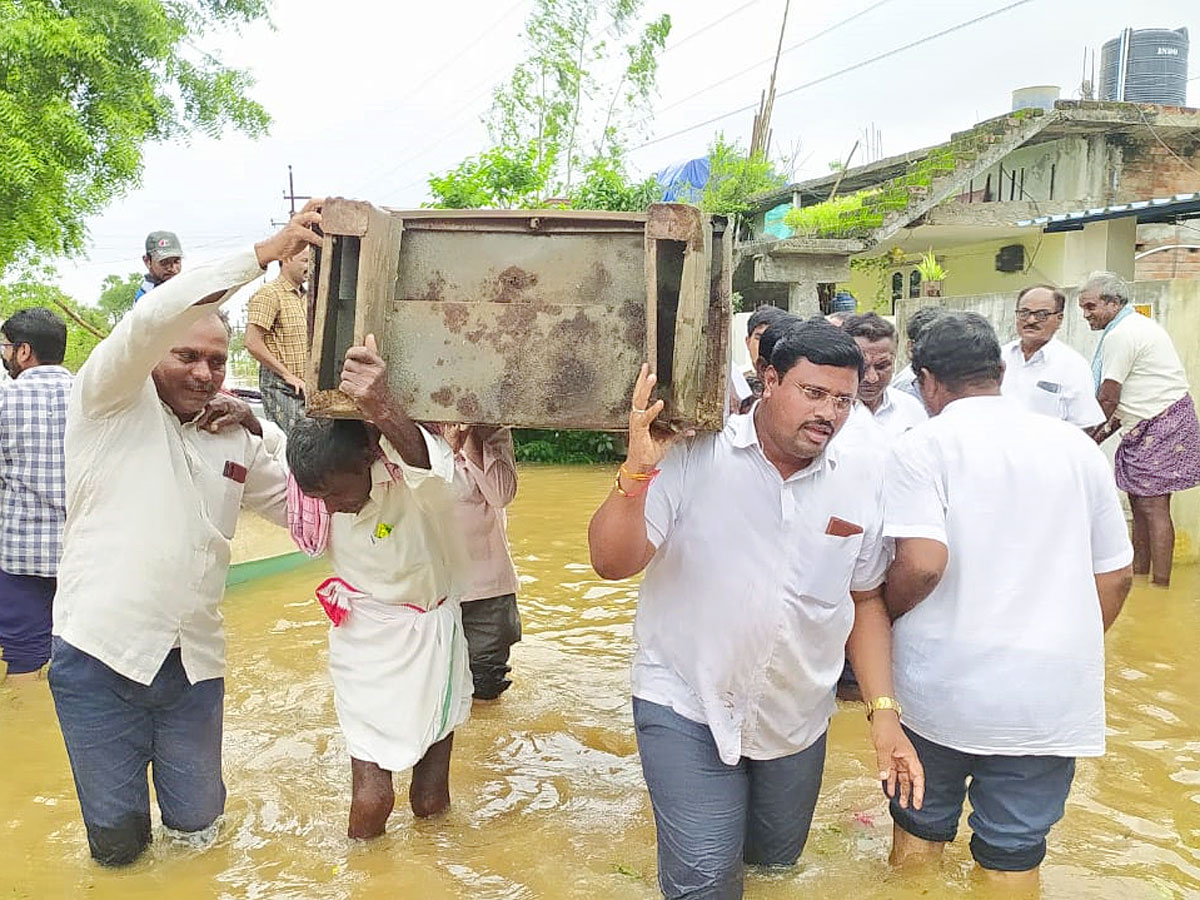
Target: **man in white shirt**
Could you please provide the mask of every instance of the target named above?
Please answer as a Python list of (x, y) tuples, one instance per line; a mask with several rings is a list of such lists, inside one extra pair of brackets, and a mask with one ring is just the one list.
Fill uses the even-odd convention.
[[(938, 318), (920, 335), (913, 361), (931, 420), (895, 441), (886, 467), (884, 535), (895, 540), (895, 559), (888, 574), (884, 597), (894, 620), (894, 680), (904, 724), (926, 769), (926, 800), (919, 811), (893, 804), (893, 863), (938, 854), (955, 836), (966, 795), (971, 799), (972, 856), (989, 878), (1015, 890), (1035, 889), (1048, 831), (1062, 816), (1077, 758), (1104, 754), (1104, 633), (1119, 613), (1131, 584), (1131, 549), (1120, 504), (1103, 454), (1078, 427), (1024, 409), (1001, 393), (1001, 351), (990, 325), (978, 314), (954, 312)], [(1052, 556), (1045, 566), (1024, 563)]]
[(609, 496), (592, 519), (588, 537), (592, 563), (600, 577), (623, 580), (645, 569), (635, 625), (633, 710), (640, 755), (657, 825), (659, 883), (665, 897), (737, 898), (742, 894), (743, 864), (792, 865), (803, 848), (817, 798), (836, 683), (848, 651), (867, 697), (880, 776), (900, 805), (921, 805), (922, 777), (890, 696), (890, 628), (879, 590), (887, 563), (880, 535), (880, 455), (838, 452), (830, 443), (849, 415), (861, 373), (862, 355), (847, 334), (823, 321), (789, 328), (774, 344), (764, 375), (764, 395), (748, 415), (732, 416), (723, 431), (675, 440), (650, 430), (664, 403), (650, 400), (655, 378), (644, 365), (633, 391), (628, 454)]
[(898, 436), (928, 418), (922, 402), (907, 393), (891, 386), (897, 345), (895, 326), (875, 313), (847, 316), (841, 326), (857, 343), (864, 358), (864, 373), (859, 385), (858, 393), (859, 405), (871, 414), (884, 433), (892, 437)]
[(1161, 326), (1132, 309), (1129, 286), (1114, 273), (1093, 273), (1080, 290), (1079, 305), (1091, 328), (1103, 332), (1093, 358), (1092, 371), (1098, 401), (1107, 423), (1093, 432), (1098, 444), (1118, 428), (1124, 430), (1114, 460), (1116, 483), (1128, 495), (1133, 516), (1134, 574), (1151, 574), (1154, 585), (1170, 585), (1175, 537), (1170, 508), (1171, 494), (1200, 485), (1200, 428), (1184, 368), (1169, 336)]
[(1066, 299), (1062, 291), (1049, 285), (1035, 285), (1023, 289), (1017, 298), (1016, 319), (1019, 337), (1002, 347), (1002, 357), (1005, 365), (1002, 392), (1030, 410), (1064, 420), (1082, 428), (1090, 429), (1104, 422), (1105, 417), (1096, 399), (1090, 366), (1081, 354), (1056, 339), (1055, 335), (1063, 321)]
[[(907, 352), (911, 361), (913, 349), (924, 327), (944, 311), (942, 307), (932, 306), (927, 306), (919, 309), (910, 316), (906, 324)], [(907, 393), (915, 399), (921, 400), (920, 392), (916, 384), (916, 379), (911, 362), (897, 373), (892, 380), (892, 387)]]
[(177, 832), (205, 832), (223, 811), (225, 796), (220, 760), (225, 644), (219, 607), (230, 558), (230, 545), (241, 506), (251, 508), (282, 524), (286, 522), (286, 471), (282, 435), (276, 428), (265, 434), (243, 403), (237, 427), (221, 430), (214, 400), (224, 378), (230, 333), (218, 307), (267, 266), (318, 240), (307, 226), (320, 220), (312, 204), (277, 235), (231, 257), (178, 275), (145, 296), (94, 350), (75, 378), (68, 408), (65, 442), (67, 511), (55, 602), (50, 686), (70, 759), (92, 856), (106, 866), (133, 862), (151, 841), (147, 767), (151, 764), (163, 825)]
[(366, 421), (304, 418), (292, 429), (287, 456), (297, 485), (307, 497), (322, 501), (331, 518), (327, 545), (334, 576), (317, 589), (334, 625), (329, 630), (329, 662), (338, 719), (351, 757), (352, 790), (348, 836), (365, 840), (381, 835), (394, 806), (393, 773), (413, 769), (409, 798), (412, 813), (424, 819), (449, 807), (449, 766), (454, 730), (470, 716), (472, 685), (459, 601), (453, 582), (453, 572), (462, 565), (461, 540), (454, 517), (456, 466), (449, 444), (413, 422), (388, 388), (386, 366), (369, 334), (365, 346), (348, 350), (339, 388), (354, 400)]

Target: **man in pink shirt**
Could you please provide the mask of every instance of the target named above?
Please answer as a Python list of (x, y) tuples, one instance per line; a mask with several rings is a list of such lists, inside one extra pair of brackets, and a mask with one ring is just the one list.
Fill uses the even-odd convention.
[(455, 452), (456, 464), (471, 491), (456, 502), (456, 515), (465, 546), (466, 564), (461, 575), (462, 622), (468, 645), (475, 700), (494, 701), (511, 685), (509, 659), (511, 646), (521, 639), (521, 623), (516, 601), (517, 578), (508, 545), (505, 508), (516, 496), (517, 478), (511, 429), (485, 426), (444, 425), (443, 435)]

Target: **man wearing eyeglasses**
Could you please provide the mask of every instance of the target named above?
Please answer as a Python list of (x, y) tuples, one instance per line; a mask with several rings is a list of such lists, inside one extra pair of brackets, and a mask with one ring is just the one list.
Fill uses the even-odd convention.
[(1083, 428), (1091, 428), (1102, 423), (1105, 417), (1095, 397), (1091, 368), (1082, 355), (1054, 337), (1063, 322), (1066, 300), (1063, 292), (1049, 285), (1035, 285), (1026, 288), (1017, 296), (1016, 325), (1019, 337), (1002, 347), (1002, 358), (1005, 365), (1002, 392), (1032, 411), (1064, 420)]
[(658, 881), (665, 897), (741, 898), (744, 865), (794, 865), (806, 841), (820, 786), (835, 685), (848, 652), (867, 698), (879, 776), (900, 805), (920, 806), (924, 779), (891, 697), (890, 626), (880, 591), (887, 562), (881, 535), (882, 452), (846, 452), (832, 440), (848, 420), (862, 374), (863, 357), (852, 337), (822, 320), (781, 329), (763, 373), (763, 396), (748, 414), (731, 416), (723, 431), (678, 439), (650, 430), (664, 403), (650, 399), (656, 378), (643, 366), (633, 392), (628, 453), (608, 497), (590, 522), (591, 563), (602, 578), (621, 579), (646, 571), (638, 599), (633, 670), (633, 714), (640, 756), (658, 828)]

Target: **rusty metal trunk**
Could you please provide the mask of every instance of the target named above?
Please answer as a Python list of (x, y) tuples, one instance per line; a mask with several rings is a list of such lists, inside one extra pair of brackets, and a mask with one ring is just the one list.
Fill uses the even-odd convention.
[(389, 369), (390, 384), (412, 418), (422, 421), (606, 430), (626, 429), (633, 383), (641, 361), (648, 360), (659, 376), (657, 394), (667, 402), (663, 420), (673, 427), (712, 430), (722, 427), (730, 349), (731, 241), (723, 220), (686, 205), (658, 204), (644, 214), (553, 210), (388, 210), (358, 201), (331, 199), (322, 210), (323, 244), (313, 258), (310, 284), (316, 292), (314, 334), (309, 363), (309, 413), (324, 416), (357, 416), (353, 403), (336, 389), (345, 350), (374, 332)]

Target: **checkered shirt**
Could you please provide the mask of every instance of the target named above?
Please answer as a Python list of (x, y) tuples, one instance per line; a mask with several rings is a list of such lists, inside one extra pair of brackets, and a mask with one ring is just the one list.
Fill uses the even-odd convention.
[(265, 331), (263, 341), (267, 348), (287, 369), (295, 377), (305, 379), (308, 349), (307, 314), (306, 303), (299, 287), (281, 276), (257, 290), (249, 302), (247, 319), (248, 323), (257, 325)]
[(64, 367), (46, 365), (27, 369), (17, 378), (0, 388), (0, 569), (9, 574), (55, 577), (61, 553), (66, 491), (64, 452), (64, 435), (72, 375)]

